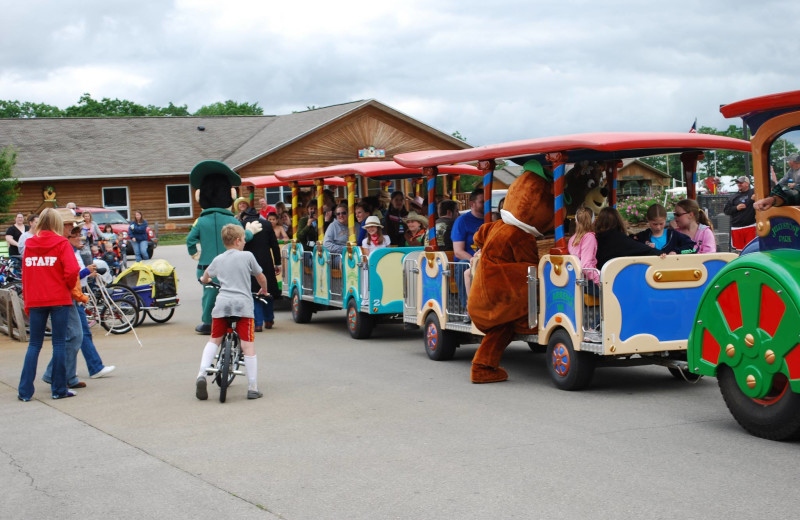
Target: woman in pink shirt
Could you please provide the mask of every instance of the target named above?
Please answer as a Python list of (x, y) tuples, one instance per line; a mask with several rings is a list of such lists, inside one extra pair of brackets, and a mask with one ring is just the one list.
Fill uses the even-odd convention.
[(689, 236), (696, 244), (695, 252), (700, 253), (711, 253), (716, 252), (716, 243), (711, 223), (696, 201), (691, 199), (684, 199), (677, 203), (674, 210), (674, 220), (677, 225), (677, 230)]
[(597, 262), (596, 258), (597, 242), (595, 234), (593, 230), (592, 218), (593, 214), (587, 207), (582, 206), (577, 209), (575, 217), (576, 227), (575, 233), (570, 239), (568, 243), (568, 250), (570, 254), (579, 258), (581, 266), (581, 269), (585, 269), (584, 276), (589, 282), (587, 293), (592, 294), (597, 294), (598, 290), (599, 276), (596, 270)]

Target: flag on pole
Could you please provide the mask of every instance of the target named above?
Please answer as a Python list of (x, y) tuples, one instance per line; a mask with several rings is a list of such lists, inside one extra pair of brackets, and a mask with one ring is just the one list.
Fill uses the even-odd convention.
[(695, 119), (693, 124), (689, 131), (689, 133), (697, 133), (697, 129), (696, 125), (697, 123), (697, 119)]

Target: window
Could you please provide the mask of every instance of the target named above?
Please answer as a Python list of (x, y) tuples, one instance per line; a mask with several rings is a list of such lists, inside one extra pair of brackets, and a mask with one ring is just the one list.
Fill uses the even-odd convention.
[(125, 218), (129, 219), (128, 187), (108, 187), (106, 188), (102, 188), (103, 207), (116, 210)]
[(628, 195), (639, 196), (641, 191), (641, 187), (637, 181), (628, 181), (624, 183), (622, 190), (622, 195)]
[(287, 203), (287, 205), (290, 204), (291, 198), (291, 187), (286, 186), (284, 187), (277, 187), (265, 188), (265, 197), (268, 203), (269, 204), (274, 206), (277, 202), (282, 201)]
[(167, 218), (192, 218), (192, 200), (190, 186), (187, 184), (179, 185), (166, 185), (167, 212)]

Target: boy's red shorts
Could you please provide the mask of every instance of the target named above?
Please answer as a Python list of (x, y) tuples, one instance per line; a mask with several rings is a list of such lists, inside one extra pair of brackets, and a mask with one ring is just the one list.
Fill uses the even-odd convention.
[[(254, 342), (254, 318), (240, 318), (237, 323), (236, 331), (238, 334), (241, 341)], [(212, 318), (212, 323), (211, 338), (218, 338), (224, 336), (228, 329), (228, 320), (225, 318)]]

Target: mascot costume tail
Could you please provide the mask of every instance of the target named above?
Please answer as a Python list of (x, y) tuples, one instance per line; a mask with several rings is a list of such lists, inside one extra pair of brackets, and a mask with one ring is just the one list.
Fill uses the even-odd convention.
[[(189, 254), (198, 261), (197, 272), (198, 280), (214, 258), (225, 251), (221, 236), (221, 228), (227, 224), (241, 224), (230, 210), (234, 198), (232, 188), (241, 184), (240, 176), (223, 163), (218, 161), (209, 160), (198, 163), (191, 172), (190, 177), (191, 187), (197, 190), (196, 197), (203, 211), (194, 224), (187, 237), (186, 243)], [(202, 322), (194, 329), (201, 334), (210, 334), (212, 319), (211, 315), (218, 291), (214, 288), (204, 287), (202, 299)], [(261, 223), (251, 222), (246, 226), (245, 240), (250, 241), (255, 233), (261, 231)]]
[(499, 366), (502, 355), (515, 333), (531, 333), (527, 324), (528, 303), (527, 298), (527, 267), (538, 265), (539, 257), (536, 238), (552, 229), (554, 204), (552, 180), (536, 160), (525, 162), (523, 174), (509, 187), (501, 215), (502, 220), (483, 225), (475, 235), (475, 245), (481, 250), (468, 300), (468, 312), (475, 326), (485, 335), (472, 361), (471, 377), (472, 383), (488, 383), (504, 381), (508, 378), (507, 372)]

